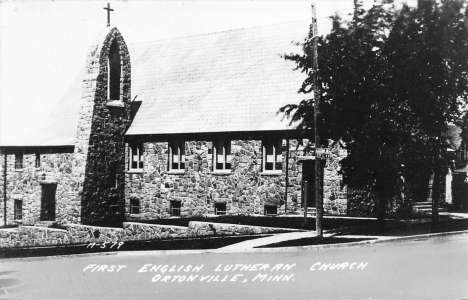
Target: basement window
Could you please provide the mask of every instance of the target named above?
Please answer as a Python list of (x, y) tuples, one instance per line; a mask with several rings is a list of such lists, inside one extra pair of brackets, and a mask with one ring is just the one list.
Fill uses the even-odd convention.
[(267, 205), (264, 206), (264, 211), (265, 215), (276, 215), (277, 213), (277, 206)]
[(131, 199), (130, 202), (130, 214), (139, 214), (140, 212), (140, 201), (137, 199)]
[(171, 141), (169, 144), (169, 162), (168, 167), (169, 165), (169, 170), (180, 171), (185, 171), (185, 142), (183, 141)]
[(179, 201), (171, 201), (170, 204), (170, 213), (171, 217), (180, 217), (181, 211), (181, 202)]
[(282, 159), (283, 161), (282, 152), (282, 139), (269, 139), (263, 141), (263, 172), (267, 172), (278, 173), (282, 172)]
[(215, 214), (218, 215), (226, 215), (226, 203), (216, 203), (215, 206)]
[(21, 200), (15, 200), (14, 203), (14, 219), (17, 220), (22, 220), (23, 216), (22, 214), (23, 206), (23, 201)]
[(231, 169), (231, 163), (232, 159), (231, 152), (231, 141), (229, 140), (219, 140), (214, 143), (215, 147), (213, 148), (214, 164), (214, 170), (217, 171), (230, 171)]

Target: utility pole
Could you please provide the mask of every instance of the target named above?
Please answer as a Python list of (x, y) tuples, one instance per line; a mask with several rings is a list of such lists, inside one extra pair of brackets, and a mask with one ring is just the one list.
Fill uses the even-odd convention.
[(285, 189), (285, 215), (287, 215), (287, 207), (288, 193), (289, 171), (289, 136), (287, 136), (287, 140), (286, 149), (287, 147), (286, 154), (286, 168)]
[(4, 224), (6, 227), (7, 223), (7, 152), (5, 148), (4, 151), (4, 159), (3, 172), (4, 185), (3, 189), (4, 207)]
[(308, 191), (308, 181), (306, 181), (305, 180), (303, 189), (304, 197), (304, 225), (307, 225), (307, 209)]
[(314, 96), (314, 124), (315, 146), (315, 190), (316, 212), (316, 233), (318, 238), (323, 239), (322, 221), (323, 217), (323, 203), (321, 187), (322, 187), (321, 164), (321, 158), (318, 149), (321, 148), (320, 138), (317, 126), (318, 122), (319, 114), (319, 96), (318, 77), (317, 73), (318, 69), (317, 44), (317, 25), (316, 8), (315, 3), (312, 3), (312, 16), (311, 33), (313, 41), (312, 47), (313, 53), (313, 74)]

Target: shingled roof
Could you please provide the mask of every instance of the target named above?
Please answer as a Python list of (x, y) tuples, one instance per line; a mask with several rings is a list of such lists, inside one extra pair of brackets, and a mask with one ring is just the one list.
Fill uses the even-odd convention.
[(302, 50), (295, 44), (304, 40), (309, 29), (310, 20), (238, 30), (131, 45), (129, 47), (132, 64), (132, 96), (142, 101), (142, 105), (126, 135), (166, 134), (185, 133), (257, 131), (284, 130), (291, 129), (288, 119), (281, 121), (282, 116), (277, 114), (279, 108), (290, 103), (298, 103), (304, 96), (297, 93), (305, 77), (301, 72), (293, 70), (295, 66), (293, 62), (285, 60), (282, 55), (286, 53), (297, 53)]
[[(281, 120), (282, 116), (277, 114), (279, 108), (290, 103), (298, 103), (304, 96), (297, 93), (305, 77), (301, 72), (293, 70), (295, 66), (293, 62), (285, 60), (282, 55), (286, 53), (298, 53), (302, 49), (295, 44), (302, 41), (308, 33), (310, 20), (229, 31), (224, 32), (128, 45), (130, 54), (132, 73), (132, 97), (143, 103), (126, 135), (135, 135), (219, 132), (242, 132), (284, 130), (292, 129), (288, 120)], [(0, 146), (71, 146), (75, 144), (79, 112), (81, 104), (81, 90), (83, 74), (82, 71), (44, 124), (23, 136), (11, 136), (1, 141)]]
[(82, 104), (81, 95), (82, 84), (84, 73), (84, 68), (75, 79), (72, 84), (55, 107), (51, 109), (51, 113), (41, 125), (19, 134), (3, 135), (0, 142), (0, 146), (61, 146), (75, 146), (79, 113)]

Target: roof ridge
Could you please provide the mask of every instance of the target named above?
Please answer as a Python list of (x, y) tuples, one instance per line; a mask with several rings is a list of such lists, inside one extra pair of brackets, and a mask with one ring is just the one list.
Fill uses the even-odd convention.
[(132, 46), (136, 45), (147, 44), (164, 41), (176, 40), (190, 38), (213, 35), (218, 34), (237, 31), (243, 31), (247, 30), (264, 28), (269, 27), (282, 25), (289, 24), (293, 24), (302, 22), (309, 21), (308, 19), (303, 19), (301, 20), (291, 21), (271, 24), (255, 26), (253, 27), (248, 27), (233, 29), (222, 31), (211, 32), (207, 33), (199, 34), (184, 36), (168, 38), (159, 39), (137, 42), (133, 43), (129, 43), (128, 46)]

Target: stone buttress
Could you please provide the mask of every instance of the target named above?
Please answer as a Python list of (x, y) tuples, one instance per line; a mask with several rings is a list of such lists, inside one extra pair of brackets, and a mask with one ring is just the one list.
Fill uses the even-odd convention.
[(123, 221), (124, 213), (124, 175), (125, 153), (124, 134), (129, 123), (129, 111), (131, 93), (130, 84), (131, 77), (129, 53), (125, 42), (118, 29), (114, 27), (99, 36), (96, 42), (91, 45), (87, 58), (82, 88), (82, 105), (79, 118), (76, 143), (74, 153), (76, 162), (74, 171), (81, 180), (82, 185), (80, 189), (82, 220), (82, 224), (110, 224)]

